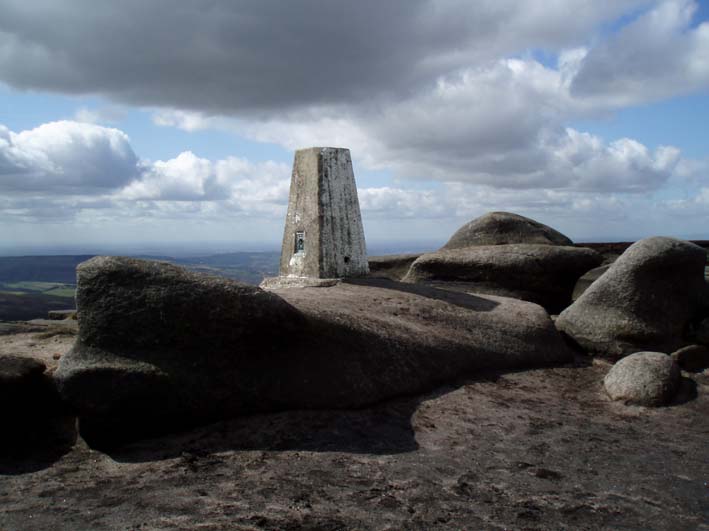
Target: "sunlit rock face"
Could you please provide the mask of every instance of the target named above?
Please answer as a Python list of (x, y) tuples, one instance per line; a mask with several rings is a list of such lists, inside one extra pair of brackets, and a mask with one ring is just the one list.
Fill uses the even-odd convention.
[(587, 350), (613, 357), (620, 357), (642, 350), (673, 352), (685, 344), (690, 325), (702, 311), (702, 299), (705, 295), (704, 267), (707, 257), (705, 249), (685, 241), (663, 237), (653, 237), (638, 241), (627, 249), (572, 305), (562, 312), (556, 322), (558, 328)]

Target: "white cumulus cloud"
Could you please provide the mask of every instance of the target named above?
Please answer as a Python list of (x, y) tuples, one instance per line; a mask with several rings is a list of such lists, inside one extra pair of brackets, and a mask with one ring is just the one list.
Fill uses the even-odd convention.
[(7, 191), (37, 191), (65, 193), (79, 192), (84, 193), (95, 193), (119, 188), (139, 175), (139, 161), (130, 144), (128, 136), (120, 130), (88, 124), (69, 121), (49, 122), (33, 129), (16, 133), (0, 125), (0, 189)]

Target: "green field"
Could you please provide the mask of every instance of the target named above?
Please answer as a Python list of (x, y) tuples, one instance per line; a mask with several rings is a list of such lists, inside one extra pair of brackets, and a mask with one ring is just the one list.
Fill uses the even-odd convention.
[(54, 282), (32, 281), (21, 281), (19, 282), (0, 283), (0, 293), (15, 295), (39, 294), (50, 295), (56, 297), (73, 298), (75, 294), (75, 285), (71, 284)]

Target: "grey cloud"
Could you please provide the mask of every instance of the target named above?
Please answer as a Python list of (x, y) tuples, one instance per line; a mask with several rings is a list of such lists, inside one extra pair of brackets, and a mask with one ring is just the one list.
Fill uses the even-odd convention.
[(355, 157), (361, 157), (367, 167), (392, 169), (399, 177), (484, 184), (499, 188), (524, 189), (560, 189), (590, 192), (615, 192), (638, 193), (659, 189), (669, 180), (680, 162), (679, 151), (674, 148), (662, 148), (652, 151), (640, 143), (625, 139), (610, 142), (566, 128), (563, 123), (587, 111), (569, 95), (568, 86), (559, 70), (546, 67), (532, 60), (501, 60), (482, 68), (472, 69), (440, 82), (435, 89), (392, 104), (380, 112), (342, 114), (338, 121), (327, 121), (327, 109), (316, 119), (305, 113), (287, 120), (246, 125), (243, 131), (264, 140), (283, 143), (285, 138), (289, 147), (325, 143), (333, 139), (352, 148)]
[(697, 6), (696, 2), (688, 0), (668, 0), (653, 10), (645, 14), (610, 39), (591, 49), (581, 63), (580, 68), (571, 85), (572, 95), (581, 98), (605, 100), (608, 104), (619, 106), (656, 100), (709, 87), (709, 23), (704, 23), (696, 27), (691, 27), (692, 18)]
[(405, 96), (433, 83), (440, 75), (503, 55), (531, 48), (554, 48), (574, 44), (600, 21), (610, 19), (648, 0), (622, 0), (601, 3), (584, 0), (568, 0), (550, 9), (547, 0), (480, 2), (457, 0), (301, 0), (297, 2), (230, 0), (125, 0), (114, 2), (36, 0), (0, 0), (0, 78), (11, 86), (80, 94), (99, 93), (121, 102), (197, 110), (209, 113), (267, 115), (272, 112), (324, 104), (359, 103)]

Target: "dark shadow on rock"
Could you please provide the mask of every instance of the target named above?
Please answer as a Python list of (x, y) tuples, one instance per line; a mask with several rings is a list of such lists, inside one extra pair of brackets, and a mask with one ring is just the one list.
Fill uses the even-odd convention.
[(590, 358), (593, 354), (585, 349), (571, 336), (560, 330), (559, 329), (559, 333), (564, 342), (574, 353), (577, 357), (582, 356)]
[[(127, 462), (142, 462), (168, 459), (180, 456), (195, 462), (217, 452), (240, 450), (330, 452), (340, 452), (362, 454), (389, 455), (414, 451), (418, 448), (410, 419), (421, 402), (449, 391), (447, 387), (431, 394), (395, 399), (369, 408), (348, 410), (300, 410), (247, 416), (218, 422), (179, 433), (144, 440), (113, 448), (97, 447), (90, 438), (85, 442), (91, 446), (107, 453), (116, 461)], [(105, 443), (105, 432), (98, 443)]]
[(693, 379), (681, 376), (676, 394), (668, 405), (668, 407), (673, 407), (682, 405), (696, 399), (698, 395), (697, 384)]
[[(422, 403), (439, 397), (472, 383), (483, 382), (497, 383), (506, 374), (523, 371), (517, 370), (485, 370), (473, 377), (463, 378), (424, 394), (394, 398), (367, 408), (344, 410), (298, 410), (248, 416), (222, 421), (180, 432), (112, 447), (105, 447), (105, 436), (101, 440), (104, 445), (96, 446), (87, 440), (88, 444), (119, 462), (148, 462), (182, 457), (189, 468), (209, 465), (212, 454), (227, 451), (277, 451), (331, 452), (357, 454), (390, 455), (412, 452), (419, 449), (411, 419)], [(586, 360), (579, 359), (561, 366), (568, 367), (586, 367)]]
[(50, 466), (71, 449), (77, 440), (76, 418), (72, 411), (62, 400), (51, 376), (44, 371), (45, 367), (44, 363), (30, 358), (14, 357), (4, 357), (4, 371), (0, 388), (0, 403), (3, 409), (0, 440), (0, 474), (16, 475), (41, 470)]
[(445, 290), (423, 284), (404, 283), (384, 278), (376, 278), (364, 277), (362, 278), (349, 278), (342, 281), (345, 283), (394, 290), (417, 295), (431, 299), (442, 301), (456, 306), (477, 311), (490, 311), (499, 305), (498, 303), (486, 298), (480, 297), (462, 292)]
[(21, 421), (4, 422), (3, 427), (5, 431), (0, 446), (0, 475), (17, 475), (40, 471), (50, 466), (71, 450), (77, 439), (76, 417), (66, 414), (60, 414), (43, 418), (25, 419)]

